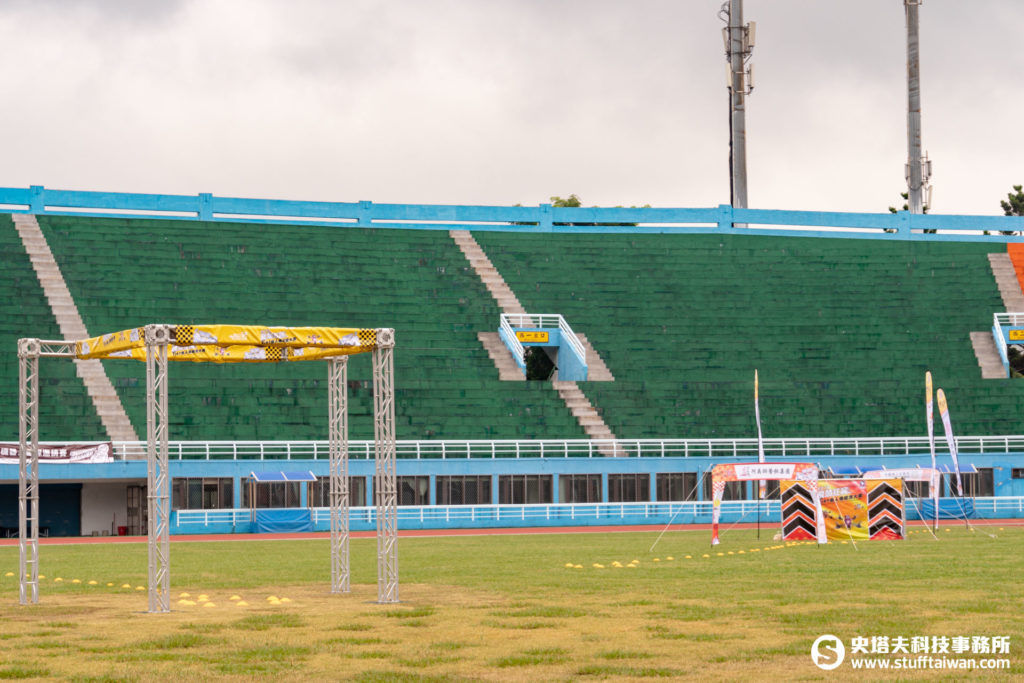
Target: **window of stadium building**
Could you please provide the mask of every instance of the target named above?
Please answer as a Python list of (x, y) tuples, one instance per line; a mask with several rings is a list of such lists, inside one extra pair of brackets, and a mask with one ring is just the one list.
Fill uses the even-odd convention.
[(510, 504), (514, 505), (531, 504), (549, 504), (553, 502), (552, 487), (552, 475), (499, 475), (499, 503), (505, 505)]
[[(247, 508), (251, 507), (260, 508), (296, 508), (301, 506), (300, 489), (300, 482), (270, 482), (256, 483), (248, 478), (242, 478), (242, 506)], [(251, 503), (253, 494), (255, 498), (255, 505)]]
[(608, 502), (645, 502), (650, 501), (650, 475), (645, 473), (633, 473), (629, 474), (608, 474)]
[[(397, 506), (424, 506), (429, 505), (429, 476), (423, 475), (421, 476), (397, 476)], [(377, 478), (375, 474), (374, 479), (374, 499), (376, 504), (376, 493), (380, 490), (377, 484)]]
[[(994, 468), (978, 468), (977, 473), (961, 473), (961, 479), (963, 487), (963, 493), (965, 497), (990, 497), (994, 495)], [(955, 474), (949, 473), (943, 475), (945, 480), (945, 496), (951, 497), (956, 495), (956, 481)]]
[(1024, 468), (1011, 468), (1011, 479), (1024, 479)]
[(925, 481), (904, 481), (904, 493), (905, 497), (916, 498), (930, 498), (930, 483)]
[(173, 478), (172, 483), (172, 509), (196, 510), (203, 509), (230, 509), (234, 507), (233, 490), (233, 480), (229, 478)]
[[(308, 483), (307, 496), (310, 507), (330, 507), (330, 488), (329, 479), (318, 479), (317, 481)], [(366, 477), (349, 477), (349, 507), (361, 507), (366, 506)]]
[(656, 478), (656, 495), (658, 501), (680, 501), (697, 500), (697, 473), (693, 472), (683, 473), (657, 473)]
[(601, 474), (565, 474), (559, 476), (559, 503), (602, 503)]
[(458, 505), (491, 504), (491, 476), (436, 476), (436, 504), (441, 505)]
[[(722, 501), (741, 500), (746, 499), (746, 488), (747, 482), (741, 481), (725, 482)], [(704, 478), (704, 500), (710, 501), (713, 500), (712, 478), (709, 472)]]

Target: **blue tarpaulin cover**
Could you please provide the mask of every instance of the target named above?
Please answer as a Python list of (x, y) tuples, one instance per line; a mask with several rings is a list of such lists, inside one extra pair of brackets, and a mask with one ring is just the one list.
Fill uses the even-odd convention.
[(834, 476), (860, 476), (865, 471), (861, 468), (856, 466), (830, 466), (829, 469), (830, 473)]
[[(938, 517), (941, 519), (962, 519), (975, 517), (974, 503), (973, 499), (967, 498), (939, 498), (939, 513)], [(921, 515), (923, 519), (935, 519), (935, 506), (932, 499), (928, 498), (921, 500), (920, 504), (921, 508)]]
[[(962, 473), (973, 473), (977, 472), (977, 468), (972, 464), (959, 463), (959, 471)], [(935, 468), (943, 473), (953, 473), (956, 471), (951, 464), (940, 464)]]
[(255, 513), (255, 525), (257, 533), (311, 532), (314, 528), (310, 509), (257, 509)]

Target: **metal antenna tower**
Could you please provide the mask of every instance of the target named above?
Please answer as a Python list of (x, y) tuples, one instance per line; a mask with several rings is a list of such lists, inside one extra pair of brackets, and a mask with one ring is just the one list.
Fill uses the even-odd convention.
[(931, 173), (931, 163), (926, 156), (922, 156), (919, 39), (919, 8), (922, 0), (904, 0), (907, 32), (908, 138), (908, 160), (905, 170), (905, 174), (908, 185), (908, 206), (911, 213), (923, 214), (926, 203), (930, 203), (930, 189), (928, 183)]
[(748, 64), (755, 41), (755, 22), (743, 25), (743, 11), (742, 0), (725, 0), (718, 15), (728, 26), (722, 30), (728, 67), (727, 72), (727, 84), (730, 91), (730, 185), (731, 205), (736, 208), (747, 208), (746, 138), (745, 121), (745, 98), (753, 89), (753, 66)]

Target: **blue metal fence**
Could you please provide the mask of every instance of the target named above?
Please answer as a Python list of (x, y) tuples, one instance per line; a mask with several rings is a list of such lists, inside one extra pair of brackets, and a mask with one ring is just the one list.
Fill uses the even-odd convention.
[[(513, 528), (564, 526), (707, 524), (711, 522), (712, 503), (708, 501), (682, 502), (595, 503), (575, 504), (422, 506), (402, 506), (398, 508), (399, 529)], [(177, 510), (172, 513), (171, 534), (248, 533), (256, 531), (253, 511), (246, 509), (227, 510)], [(970, 508), (970, 519), (1001, 519), (1024, 518), (1024, 496), (970, 498), (954, 505), (943, 498), (944, 519), (962, 518), (961, 506)], [(751, 523), (758, 519), (767, 526), (780, 524), (780, 508), (777, 500), (756, 501), (722, 501), (721, 524)], [(374, 531), (376, 522), (375, 507), (359, 507), (350, 509), (350, 528), (354, 531)], [(907, 520), (932, 519), (931, 500), (922, 499), (906, 506)], [(330, 508), (314, 508), (310, 510), (314, 531), (329, 531)]]
[(379, 204), (368, 201), (350, 202), (327, 202), (221, 197), (206, 193), (195, 195), (142, 194), (60, 190), (34, 186), (27, 188), (0, 188), (0, 210), (37, 214), (129, 218), (148, 218), (277, 224), (302, 224), (368, 228), (453, 229), (565, 233), (677, 233), (744, 234), (906, 240), (1024, 242), (1024, 236), (999, 233), (1024, 231), (1024, 217), (832, 212), (741, 209), (727, 205), (705, 208), (559, 208), (546, 204), (531, 207), (409, 204)]

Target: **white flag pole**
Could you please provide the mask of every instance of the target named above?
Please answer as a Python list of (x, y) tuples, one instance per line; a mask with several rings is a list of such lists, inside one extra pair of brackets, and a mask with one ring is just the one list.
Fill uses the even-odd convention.
[[(758, 372), (755, 368), (754, 389), (754, 393), (755, 415), (757, 427), (757, 435), (758, 463), (765, 463), (765, 457), (759, 407), (759, 390)], [(765, 480), (758, 480), (758, 500), (756, 501), (757, 511), (757, 538), (760, 539), (760, 510), (761, 502), (766, 498), (766, 484)]]
[[(930, 371), (926, 371), (926, 405), (927, 427), (932, 470), (936, 469), (936, 461), (934, 431), (934, 412), (932, 376)], [(934, 527), (937, 532), (939, 520), (939, 492), (938, 487), (932, 486), (932, 495), (934, 507)]]
[[(951, 425), (946, 399), (943, 390), (939, 388), (936, 396), (940, 413), (943, 423), (947, 441), (949, 447), (956, 478), (957, 488), (957, 495), (962, 501), (963, 495), (963, 491), (962, 482), (958, 460), (958, 454), (956, 444)], [(965, 525), (970, 529), (970, 523), (964, 510), (961, 504), (961, 510), (964, 514)]]

